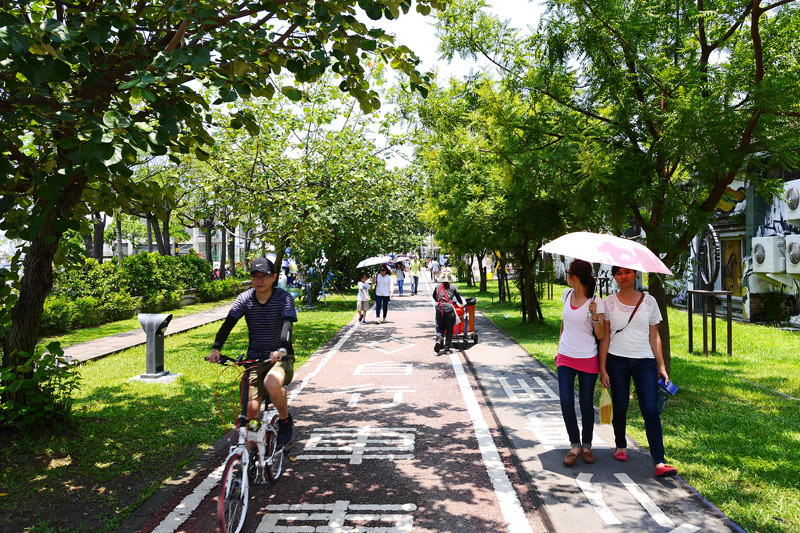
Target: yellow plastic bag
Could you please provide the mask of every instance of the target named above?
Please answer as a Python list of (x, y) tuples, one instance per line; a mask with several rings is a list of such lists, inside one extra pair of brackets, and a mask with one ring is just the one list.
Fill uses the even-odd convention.
[(600, 420), (601, 424), (611, 424), (613, 417), (613, 409), (611, 397), (608, 388), (603, 388), (601, 392), (599, 404)]

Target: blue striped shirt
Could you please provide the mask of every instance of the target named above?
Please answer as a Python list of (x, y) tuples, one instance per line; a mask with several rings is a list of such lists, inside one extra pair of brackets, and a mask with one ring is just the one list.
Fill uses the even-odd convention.
[(274, 288), (271, 298), (263, 305), (258, 301), (255, 294), (255, 289), (252, 288), (238, 295), (227, 316), (237, 320), (244, 316), (248, 327), (249, 337), (248, 358), (265, 358), (280, 346), (280, 338), (284, 320), (298, 321), (293, 298), (289, 293), (279, 288)]

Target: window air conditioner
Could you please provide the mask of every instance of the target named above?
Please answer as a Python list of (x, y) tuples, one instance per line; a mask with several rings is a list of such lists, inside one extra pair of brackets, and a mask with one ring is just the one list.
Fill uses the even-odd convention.
[(784, 183), (784, 187), (786, 203), (786, 219), (795, 225), (800, 221), (800, 180), (793, 180)]
[(785, 260), (786, 272), (790, 274), (800, 274), (800, 235), (787, 235), (785, 238), (786, 251)]
[(785, 272), (786, 260), (785, 262), (786, 241), (784, 237), (780, 236), (772, 236), (768, 237), (752, 237), (752, 249), (753, 271), (764, 273), (780, 273)]

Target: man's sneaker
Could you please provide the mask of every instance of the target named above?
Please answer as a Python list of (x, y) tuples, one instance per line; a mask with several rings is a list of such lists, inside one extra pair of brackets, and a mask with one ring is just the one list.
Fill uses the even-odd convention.
[(285, 420), (279, 419), (278, 423), (277, 446), (279, 447), (283, 447), (288, 444), (292, 440), (293, 434), (293, 420), (290, 414)]
[(434, 351), (438, 354), (441, 349), (441, 338), (437, 336), (437, 339), (434, 346)]

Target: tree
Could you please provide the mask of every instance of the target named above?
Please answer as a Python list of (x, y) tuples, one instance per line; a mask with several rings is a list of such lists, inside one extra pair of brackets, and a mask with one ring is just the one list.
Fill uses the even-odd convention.
[[(582, 173), (600, 191), (613, 217), (612, 227), (619, 231), (632, 220), (644, 230), (648, 246), (662, 255), (667, 266), (675, 265), (687, 251), (689, 242), (708, 221), (733, 179), (745, 177), (767, 191), (774, 190), (753, 172), (768, 159), (789, 168), (797, 165), (800, 142), (796, 134), (800, 112), (800, 65), (796, 43), (800, 37), (800, 8), (795, 0), (741, 2), (700, 0), (695, 2), (576, 0), (551, 2), (539, 32), (526, 36), (484, 13), (485, 4), (478, 0), (457, 0), (440, 25), (446, 53), (484, 54), (498, 65), (506, 84), (524, 95), (543, 95), (581, 119), (561, 129), (565, 139), (574, 138), (581, 148), (574, 156)], [(665, 319), (660, 326), (665, 356), (669, 365), (669, 330), (663, 281), (650, 275), (649, 291), (654, 295)]]
[(130, 243), (131, 250), (135, 250), (146, 242), (147, 234), (147, 230), (145, 224), (137, 217), (133, 217), (125, 216), (119, 213), (115, 217), (115, 226), (106, 229), (104, 237), (107, 244), (113, 244), (118, 252), (121, 248), (121, 243), (117, 242), (117, 223), (119, 224), (120, 232), (120, 238), (126, 240)]
[[(193, 153), (204, 160), (213, 141), (207, 129), (214, 125), (210, 106), (253, 96), (270, 97), (278, 92), (298, 101), (304, 94), (293, 85), (276, 86), (273, 76), (287, 69), (298, 82), (314, 82), (329, 70), (340, 76), (339, 88), (353, 97), (365, 112), (379, 108), (379, 98), (364, 76), (363, 53), (374, 53), (405, 74), (413, 88), (424, 91), (425, 77), (415, 70), (416, 58), (408, 48), (396, 45), (381, 29), (370, 29), (355, 17), (357, 5), (372, 19), (394, 18), (409, 10), (412, 0), (251, 1), (213, 0), (202, 4), (164, 0), (137, 2), (129, 0), (29, 0), (7, 4), (0, 14), (0, 54), (7, 60), (0, 62), (0, 194), (3, 215), (0, 230), (27, 242), (23, 276), (17, 285), (18, 297), (11, 307), (11, 324), (3, 339), (3, 367), (13, 367), (34, 350), (45, 297), (53, 286), (53, 260), (61, 237), (67, 229), (80, 230), (86, 213), (85, 196), (92, 194), (96, 211), (111, 212), (135, 196), (149, 205), (168, 205), (172, 188), (135, 183), (131, 168), (143, 155), (152, 154), (178, 160), (177, 154)], [(233, 126), (256, 129), (251, 116), (240, 114), (227, 117)], [(424, 14), (443, 5), (435, 0), (419, 0), (415, 8)], [(196, 82), (212, 93), (198, 91), (188, 82)], [(16, 396), (5, 390), (4, 399)]]

